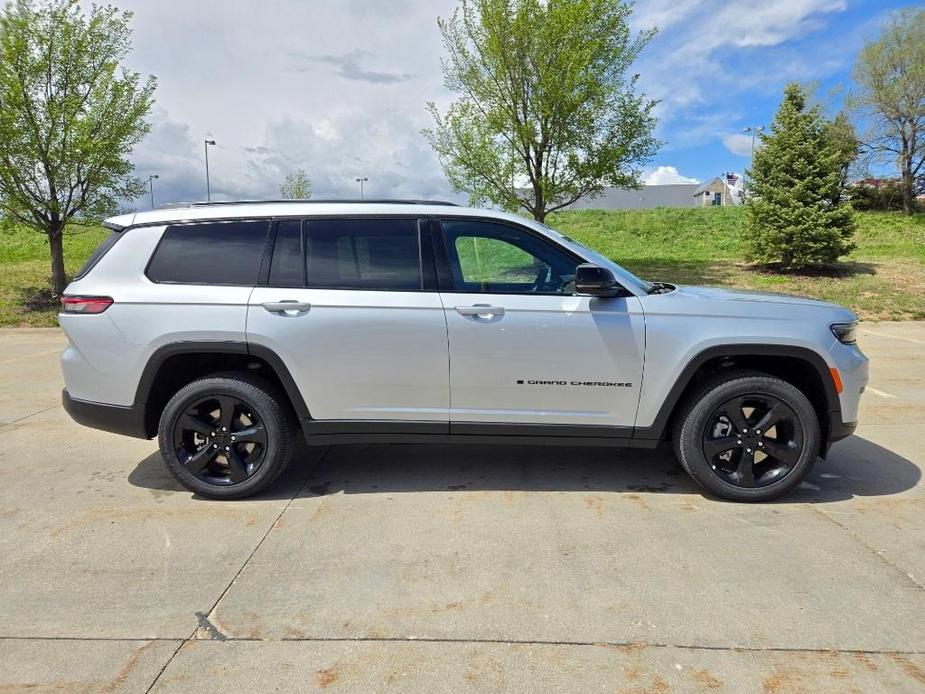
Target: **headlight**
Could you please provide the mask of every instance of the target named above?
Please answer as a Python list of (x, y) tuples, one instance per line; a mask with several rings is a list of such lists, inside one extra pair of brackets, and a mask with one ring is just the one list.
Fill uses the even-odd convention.
[(856, 344), (858, 322), (853, 322), (851, 323), (837, 323), (830, 326), (832, 332), (839, 341), (845, 344)]

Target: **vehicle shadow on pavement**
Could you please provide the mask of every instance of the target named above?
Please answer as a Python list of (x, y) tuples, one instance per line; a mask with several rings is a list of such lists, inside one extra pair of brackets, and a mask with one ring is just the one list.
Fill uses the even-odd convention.
[[(297, 448), (291, 465), (268, 490), (251, 498), (255, 500), (291, 500), (305, 488), (307, 476), (323, 459), (328, 449), (321, 447), (307, 447), (300, 443)], [(132, 485), (161, 493), (176, 493), (188, 496), (196, 501), (212, 501), (188, 491), (174, 479), (167, 469), (160, 452), (156, 451), (139, 462), (133, 471), (129, 473), (128, 480)]]
[[(573, 448), (561, 446), (395, 445), (355, 445), (326, 448), (302, 447), (292, 465), (269, 490), (253, 499), (276, 499), (317, 496), (339, 493), (355, 494), (450, 491), (602, 491), (636, 493), (706, 494), (681, 470), (668, 446), (657, 450), (614, 450), (603, 448)], [(826, 503), (861, 497), (897, 494), (918, 485), (922, 471), (912, 462), (864, 438), (853, 436), (835, 445), (826, 460), (820, 460), (798, 490), (775, 503)], [(158, 453), (143, 459), (129, 476), (130, 483), (140, 487), (189, 494), (168, 473)]]

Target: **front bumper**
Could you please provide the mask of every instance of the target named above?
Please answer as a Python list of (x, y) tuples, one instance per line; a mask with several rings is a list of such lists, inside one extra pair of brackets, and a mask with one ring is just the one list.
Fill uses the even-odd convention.
[(140, 405), (122, 406), (92, 402), (73, 398), (66, 389), (62, 391), (62, 402), (65, 410), (75, 422), (89, 427), (132, 437), (145, 439), (149, 438), (146, 431), (144, 406)]
[(841, 421), (841, 412), (830, 412), (830, 419), (829, 434), (827, 443), (831, 444), (846, 438), (854, 433), (858, 425), (858, 421), (848, 422)]

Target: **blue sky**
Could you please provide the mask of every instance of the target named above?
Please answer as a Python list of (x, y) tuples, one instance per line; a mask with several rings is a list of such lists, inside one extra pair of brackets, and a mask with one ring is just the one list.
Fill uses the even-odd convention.
[[(635, 22), (639, 27), (655, 23), (663, 27), (637, 64), (642, 88), (660, 99), (658, 134), (665, 144), (649, 168), (672, 167), (682, 176), (705, 180), (725, 171), (743, 171), (749, 163), (750, 137), (742, 133), (743, 126), (769, 125), (779, 104), (785, 83), (792, 80), (817, 85), (817, 96), (833, 113), (841, 107), (846, 91), (851, 89), (852, 64), (863, 43), (877, 35), (880, 24), (889, 13), (911, 4), (892, 0), (808, 0), (789, 2), (730, 2), (723, 4), (658, 0), (638, 3)], [(674, 172), (662, 169), (660, 180), (669, 180)]]
[[(367, 195), (378, 197), (454, 197), (434, 156), (420, 132), (431, 124), (424, 104), (431, 99), (443, 110), (455, 97), (443, 85), (439, 62), (443, 52), (435, 18), (450, 15), (458, 0), (225, 0), (115, 0), (120, 7), (134, 11), (134, 46), (128, 66), (159, 79), (151, 133), (132, 155), (140, 177), (156, 173), (156, 203), (205, 198), (203, 138), (217, 140), (209, 155), (213, 195), (216, 199), (275, 197), (284, 175), (303, 167), (311, 177), (316, 197), (355, 197), (359, 192), (355, 177), (368, 176)], [(741, 134), (742, 126), (770, 123), (787, 81), (818, 82), (823, 99), (836, 86), (850, 87), (851, 64), (864, 41), (874, 36), (887, 13), (911, 3), (890, 0), (638, 0), (631, 23), (637, 30), (657, 25), (661, 30), (636, 63), (640, 89), (658, 100), (658, 136), (665, 144), (642, 173), (649, 182), (703, 181), (727, 171), (743, 171), (748, 164), (748, 139)], [(137, 201), (138, 210), (149, 206), (145, 197)]]

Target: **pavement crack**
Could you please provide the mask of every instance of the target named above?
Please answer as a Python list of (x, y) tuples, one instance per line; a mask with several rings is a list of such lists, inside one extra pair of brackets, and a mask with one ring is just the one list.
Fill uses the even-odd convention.
[(228, 636), (223, 632), (210, 620), (208, 615), (202, 612), (196, 612), (196, 616), (198, 620), (199, 625), (194, 635), (199, 639), (224, 641), (228, 640)]
[(32, 418), (44, 413), (61, 407), (60, 403), (50, 406), (12, 420), (8, 422), (0, 423), (0, 434), (18, 428), (16, 425), (19, 425)]
[(913, 575), (906, 571), (889, 558), (884, 552), (872, 546), (849, 527), (837, 520), (831, 515), (811, 504), (808, 504), (810, 509), (849, 534), (853, 539), (866, 549), (876, 555), (881, 561), (900, 574), (920, 590), (925, 590), (925, 585), (921, 582)]
[[(307, 636), (272, 638), (239, 637), (223, 634), (221, 638), (209, 639), (222, 642), (263, 643), (297, 642), (316, 643), (396, 643), (453, 644), (487, 644), (521, 646), (546, 646), (610, 648), (630, 650), (643, 649), (673, 649), (698, 651), (772, 653), (844, 654), (896, 656), (920, 656), (925, 654), (922, 650), (824, 647), (751, 646), (741, 644), (721, 645), (634, 641), (531, 639), (460, 637), (374, 636)], [(181, 641), (173, 655), (192, 639), (183, 640), (165, 637), (147, 638), (123, 638), (55, 636), (0, 636), (0, 641), (43, 641), (126, 642), (148, 644), (155, 642), (172, 642)]]
[(311, 473), (327, 456), (330, 451), (330, 447), (325, 450), (313, 468), (305, 471), (305, 476), (302, 482), (253, 548), (230, 581), (225, 587), (207, 612), (196, 612), (197, 626), (189, 636), (181, 642), (177, 648), (164, 664), (154, 679), (146, 690), (146, 694), (152, 690), (160, 679), (170, 664), (183, 647), (192, 640), (207, 640), (224, 641), (241, 640), (229, 636), (216, 626), (214, 614), (219, 604), (237, 580), (243, 571), (294, 501), (303, 491), (311, 478)]

